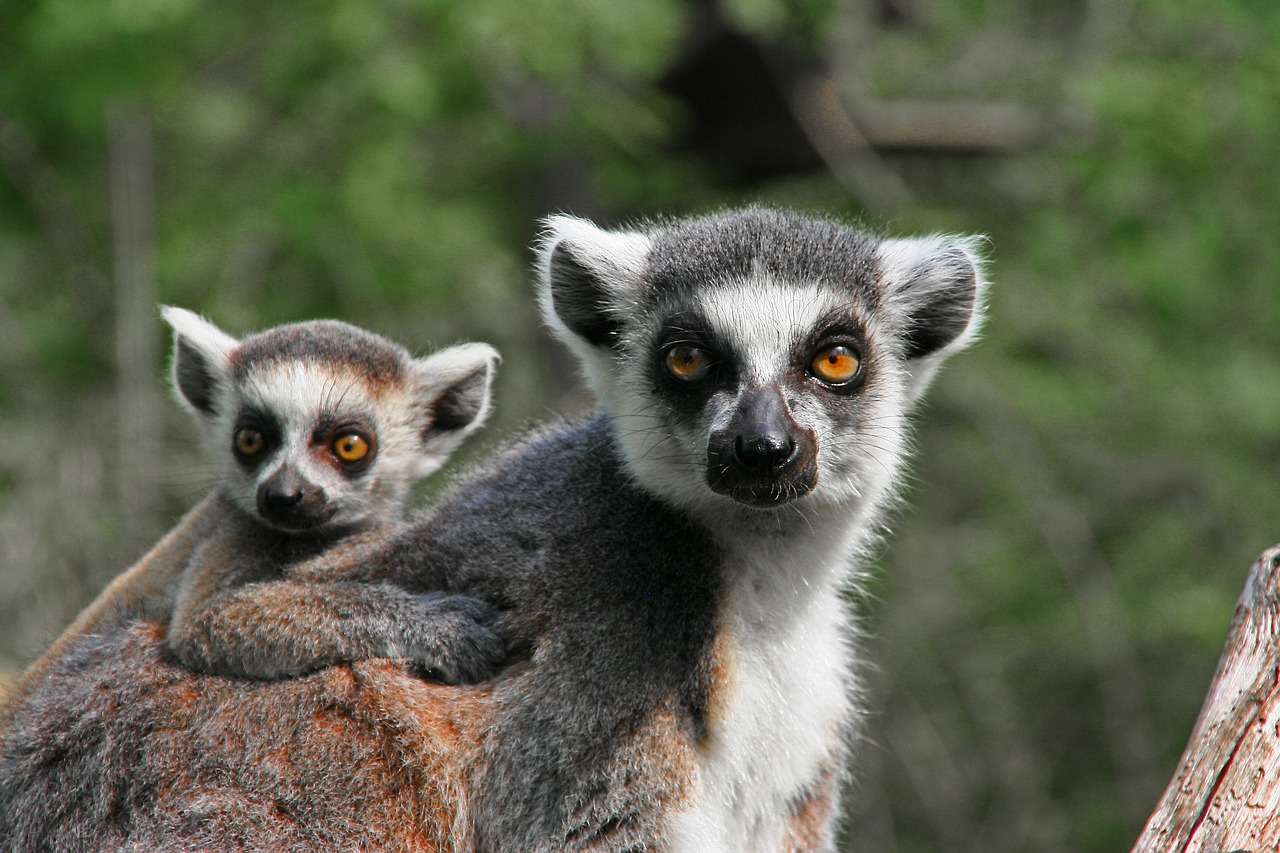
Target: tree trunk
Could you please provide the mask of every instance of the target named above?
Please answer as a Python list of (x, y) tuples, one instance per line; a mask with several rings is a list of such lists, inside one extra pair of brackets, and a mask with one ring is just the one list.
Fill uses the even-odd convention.
[(1247, 851), (1280, 849), (1280, 636), (1280, 545), (1263, 553), (1252, 567), (1239, 601), (1223, 655), (1199, 717), (1174, 776), (1135, 846), (1135, 853), (1150, 851)]
[(154, 169), (152, 136), (149, 118), (140, 107), (114, 103), (107, 111), (108, 162), (115, 283), (115, 342), (117, 442), (115, 469), (123, 537), (128, 554), (155, 535), (156, 460), (161, 457), (162, 411), (155, 389), (159, 351), (157, 311), (153, 269), (154, 215)]

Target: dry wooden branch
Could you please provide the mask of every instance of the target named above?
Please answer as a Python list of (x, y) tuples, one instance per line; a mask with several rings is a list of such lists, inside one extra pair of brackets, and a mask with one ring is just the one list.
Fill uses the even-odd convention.
[(1134, 848), (1135, 853), (1150, 851), (1251, 851), (1280, 849), (1280, 598), (1280, 545), (1264, 552), (1254, 564), (1240, 598), (1223, 655), (1195, 727), (1174, 776)]

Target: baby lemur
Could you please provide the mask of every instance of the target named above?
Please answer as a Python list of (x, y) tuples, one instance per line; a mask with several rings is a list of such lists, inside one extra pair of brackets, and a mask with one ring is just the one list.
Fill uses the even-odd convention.
[(174, 330), (173, 383), (180, 401), (201, 421), (215, 457), (225, 460), (219, 496), (226, 510), (222, 526), (195, 549), (176, 592), (167, 646), (189, 668), (260, 678), (284, 677), (336, 663), (371, 658), (401, 658), (446, 681), (474, 681), (489, 674), (503, 654), (503, 644), (486, 624), (494, 610), (476, 599), (440, 593), (412, 594), (386, 584), (260, 585), (281, 576), (287, 566), (332, 547), (340, 537), (400, 518), (411, 485), (439, 468), (464, 439), (483, 424), (490, 407), (490, 386), (499, 355), (486, 344), (463, 344), (417, 360), (389, 340), (343, 323), (320, 321), (280, 326), (237, 342), (206, 321), (183, 309), (165, 308), (163, 314)]
[(497, 353), (485, 344), (463, 344), (418, 360), (383, 337), (340, 322), (324, 321), (282, 325), (238, 341), (189, 311), (167, 306), (161, 313), (174, 330), (172, 381), (179, 402), (199, 420), (211, 456), (221, 467), (218, 488), (149, 557), (110, 587), (68, 631), (68, 639), (97, 631), (124, 617), (170, 618), (166, 644), (173, 657), (191, 669), (255, 678), (282, 678), (331, 664), (376, 657), (405, 659), (432, 676), (451, 682), (477, 680), (489, 673), (504, 651), (489, 625), (494, 609), (476, 599), (440, 593), (411, 594), (385, 584), (261, 584), (281, 577), (287, 566), (333, 546), (347, 535), (399, 519), (411, 485), (433, 472), (486, 419)]

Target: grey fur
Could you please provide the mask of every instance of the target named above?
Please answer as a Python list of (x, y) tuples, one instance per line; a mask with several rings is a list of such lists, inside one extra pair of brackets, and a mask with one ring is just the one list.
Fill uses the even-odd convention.
[(423, 675), (449, 683), (477, 682), (491, 676), (505, 655), (505, 646), (493, 628), (498, 613), (488, 602), (429, 590), (415, 593), (383, 583), (287, 579), (288, 568), (306, 561), (339, 541), (335, 538), (283, 535), (246, 516), (223, 498), (221, 505), (222, 519), (214, 532), (196, 548), (178, 589), (166, 641), (167, 653), (183, 666), (197, 672), (256, 679), (277, 679), (302, 675), (331, 665), (378, 658), (408, 661)]
[(232, 358), (236, 378), (242, 381), (255, 368), (286, 361), (318, 363), (349, 368), (373, 381), (393, 383), (403, 382), (410, 359), (409, 353), (400, 345), (380, 335), (340, 321), (323, 320), (286, 324), (248, 336), (240, 344)]
[[(940, 316), (933, 293), (958, 305), (945, 275), (913, 280), (885, 261), (883, 241), (836, 224), (758, 208), (627, 232), (604, 232), (576, 221), (554, 220), (540, 259), (548, 319), (579, 356), (605, 411), (582, 424), (551, 427), (454, 486), (434, 509), (387, 533), (360, 537), (291, 570), (285, 582), (318, 578), (474, 596), (502, 609), (500, 625), (516, 660), (478, 700), (458, 695), (458, 713), (482, 713), (475, 755), (462, 758), (465, 794), (435, 792), (401, 831), (443, 838), (442, 848), (491, 851), (699, 849), (695, 818), (714, 775), (709, 765), (734, 726), (735, 684), (756, 676), (725, 658), (718, 646), (727, 637), (768, 653), (778, 650), (770, 634), (814, 617), (806, 570), (828, 590), (829, 559), (842, 565), (877, 529), (879, 512), (892, 497), (893, 471), (876, 474), (873, 463), (897, 464), (902, 436), (891, 459), (875, 457), (877, 409), (900, 418), (928, 379), (919, 366), (962, 345), (977, 327), (976, 308), (961, 331), (946, 330), (944, 349), (919, 358), (909, 335)], [(320, 677), (274, 683), (232, 700), (233, 716), (268, 709), (274, 724), (263, 731), (237, 726), (234, 740), (187, 749), (203, 729), (162, 702), (142, 712), (99, 713), (101, 690), (126, 701), (147, 685), (172, 690), (174, 674), (150, 662), (154, 642), (136, 634), (107, 638), (123, 656), (113, 663), (97, 646), (64, 663), (0, 740), (0, 832), (52, 844), (83, 838), (215, 849), (304, 849), (321, 838), (325, 846), (382, 849), (383, 825), (362, 824), (353, 811), (371, 799), (383, 814), (410, 794), (334, 792), (331, 778), (377, 766), (414, 768), (441, 732), (393, 717), (360, 724), (364, 707), (396, 708), (399, 689), (371, 677), (352, 695), (328, 687), (323, 699), (353, 718), (342, 735), (359, 753), (255, 772), (279, 747), (279, 732), (308, 730)], [(759, 382), (784, 390), (785, 415), (812, 433), (822, 479), (810, 494), (780, 495), (785, 505), (759, 510), (708, 489), (706, 438)], [(830, 849), (835, 798), (831, 788), (857, 708), (848, 708), (818, 733), (825, 756), (789, 788), (754, 802), (755, 788), (743, 776), (741, 817), (729, 830), (756, 844), (753, 827), (791, 834), (815, 797), (827, 798), (800, 847)], [(792, 314), (831, 323), (864, 350), (865, 382), (848, 390), (823, 389), (801, 374), (823, 330), (786, 323), (753, 303), (731, 311), (715, 300), (741, 293), (769, 299), (821, 295), (825, 314)], [(696, 389), (658, 382), (663, 330), (689, 329), (723, 350), (718, 384)], [(311, 791), (305, 821), (273, 819), (260, 804), (276, 790)], [(751, 746), (764, 756), (788, 755), (787, 735), (769, 730)], [(796, 692), (796, 717), (817, 697), (807, 687)], [(73, 792), (66, 800), (32, 795), (64, 785)], [(765, 766), (766, 785), (794, 768)], [(186, 764), (176, 771), (167, 754), (175, 742)], [(198, 720), (214, 699), (199, 695), (192, 710)], [(120, 689), (106, 685), (123, 667), (129, 677)], [(441, 814), (463, 822), (442, 836)], [(857, 435), (869, 436), (866, 447), (845, 447)], [(371, 736), (387, 754), (371, 759)], [(314, 733), (302, 745), (328, 743)]]

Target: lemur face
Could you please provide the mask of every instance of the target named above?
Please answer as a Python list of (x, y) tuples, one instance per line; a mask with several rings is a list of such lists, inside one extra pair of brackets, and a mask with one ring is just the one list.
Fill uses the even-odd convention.
[(279, 326), (237, 342), (192, 313), (167, 307), (163, 314), (175, 330), (173, 377), (179, 400), (201, 420), (214, 455), (224, 460), (221, 487), (234, 504), (272, 528), (292, 533), (340, 532), (397, 517), (412, 483), (439, 468), (463, 439), (482, 424), (489, 410), (490, 387), (498, 356), (487, 344), (464, 344), (415, 361), (403, 348), (379, 336), (342, 323), (323, 321)]
[(881, 495), (896, 478), (905, 446), (906, 415), (944, 358), (963, 347), (976, 331), (981, 283), (974, 239), (938, 237), (888, 241), (828, 222), (760, 209), (748, 210), (661, 225), (644, 231), (607, 232), (577, 218), (553, 217), (542, 253), (544, 314), (582, 361), (592, 387), (612, 416), (632, 474), (654, 492), (690, 507), (804, 510), (805, 505), (840, 505)]

